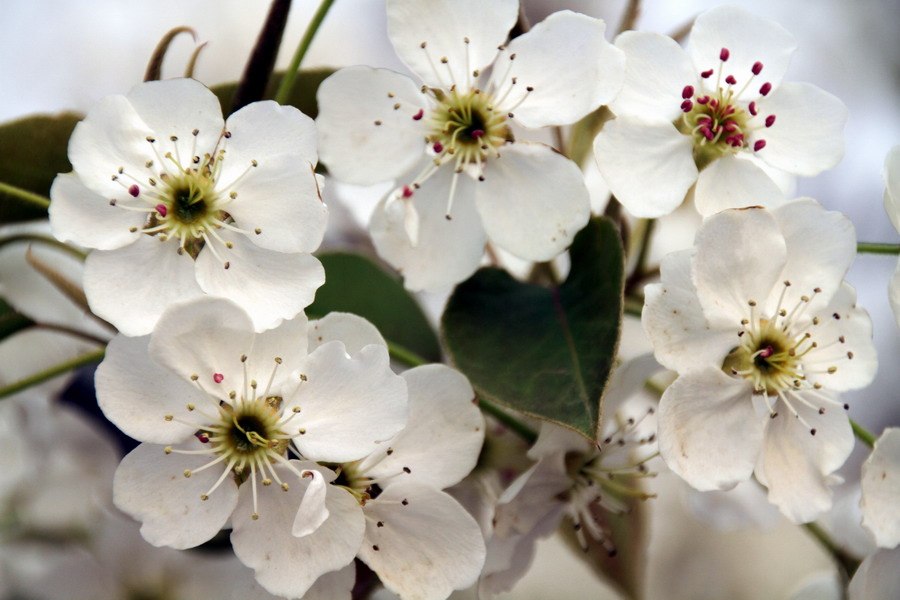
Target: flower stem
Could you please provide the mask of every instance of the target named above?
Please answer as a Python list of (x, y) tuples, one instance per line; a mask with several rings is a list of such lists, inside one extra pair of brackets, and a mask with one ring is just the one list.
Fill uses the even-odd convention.
[(429, 362), (414, 352), (400, 345), (390, 341), (386, 341), (390, 355), (395, 359), (411, 367), (421, 366), (426, 364)]
[(50, 200), (44, 196), (32, 192), (6, 183), (0, 182), (0, 192), (5, 193), (36, 207), (44, 209), (48, 209), (50, 204)]
[(896, 255), (900, 255), (900, 244), (875, 243), (859, 242), (857, 245), (857, 252), (859, 253)]
[(852, 419), (849, 420), (853, 431), (856, 437), (870, 448), (873, 448), (876, 440), (876, 436)]
[(854, 558), (836, 544), (831, 538), (818, 524), (811, 522), (803, 525), (811, 534), (832, 557), (837, 562), (847, 581), (851, 578), (859, 566), (859, 561)]
[(64, 362), (7, 385), (0, 387), (0, 398), (7, 397), (33, 386), (42, 383), (67, 372), (85, 366), (99, 363), (103, 358), (105, 354), (105, 347)]
[(625, 286), (626, 292), (630, 291), (647, 276), (646, 265), (649, 254), (649, 250), (653, 232), (656, 223), (655, 219), (642, 219), (637, 230), (640, 236), (639, 245), (637, 249), (637, 258), (632, 272), (626, 281)]
[(0, 239), (0, 247), (17, 242), (31, 242), (48, 245), (67, 252), (82, 261), (86, 259), (87, 254), (69, 245), (50, 237), (34, 234), (19, 234)]
[(290, 65), (286, 71), (274, 99), (280, 104), (284, 104), (288, 98), (301, 63), (312, 41), (334, 0), (322, 0), (316, 12), (309, 23), (297, 48), (293, 57)]

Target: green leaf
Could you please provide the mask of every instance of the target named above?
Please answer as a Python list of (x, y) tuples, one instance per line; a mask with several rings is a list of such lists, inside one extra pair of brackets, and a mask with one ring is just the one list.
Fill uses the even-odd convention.
[[(67, 112), (52, 116), (43, 115), (26, 117), (0, 126), (0, 156), (4, 157), (0, 163), (0, 182), (43, 196), (48, 197), (51, 184), (58, 173), (71, 171), (71, 166), (67, 157), (68, 140), (77, 122), (83, 117), (79, 114)], [(22, 200), (21, 196), (0, 190), (0, 223), (9, 223), (47, 217), (47, 209)]]
[(364, 256), (348, 253), (326, 253), (318, 256), (326, 271), (326, 282), (317, 292), (315, 301), (306, 311), (309, 318), (319, 318), (332, 311), (350, 312), (362, 316), (374, 324), (388, 341), (414, 353), (431, 362), (440, 362), (441, 354), (438, 339), (417, 301), (402, 285), (399, 278), (387, 272)]
[(493, 403), (507, 406), (532, 416), (560, 424), (596, 441), (604, 394), (615, 356), (622, 318), (623, 254), (618, 233), (610, 220), (601, 217), (593, 219), (576, 237), (570, 251), (572, 267), (568, 279), (560, 286), (546, 287), (519, 282), (498, 268), (484, 268), (456, 288), (447, 305), (442, 320), (443, 338), (453, 362), (470, 380), (478, 393)]
[[(291, 91), (287, 103), (299, 109), (309, 117), (315, 118), (317, 114), (316, 92), (322, 81), (333, 73), (335, 69), (315, 69), (298, 72)], [(215, 86), (210, 89), (218, 96), (223, 109), (223, 114), (229, 114), (232, 106), (238, 83), (228, 83)], [(265, 90), (264, 98), (273, 98), (283, 76), (283, 72), (273, 73)]]

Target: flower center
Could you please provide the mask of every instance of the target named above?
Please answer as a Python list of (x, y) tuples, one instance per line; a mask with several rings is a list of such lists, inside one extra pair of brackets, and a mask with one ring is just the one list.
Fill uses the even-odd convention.
[(460, 94), (455, 88), (448, 92), (433, 90), (438, 105), (430, 115), (432, 132), (427, 138), (439, 159), (454, 159), (458, 171), (467, 164), (482, 164), (489, 153), (512, 139), (505, 115), (494, 109), (492, 96), (476, 89)]
[(801, 381), (805, 378), (803, 374), (802, 356), (815, 347), (815, 342), (808, 342), (810, 336), (804, 333), (793, 338), (788, 327), (779, 326), (776, 320), (760, 318), (755, 325), (751, 325), (742, 336), (742, 343), (728, 355), (723, 366), (727, 373), (740, 375), (753, 383), (754, 393), (775, 396), (784, 391), (796, 387), (794, 381)]
[(717, 158), (743, 150), (758, 152), (765, 147), (766, 141), (760, 138), (750, 141), (751, 132), (762, 127), (771, 127), (775, 122), (775, 115), (769, 114), (758, 126), (751, 123), (760, 112), (756, 104), (772, 90), (772, 84), (766, 81), (759, 89), (759, 98), (745, 105), (737, 100), (763, 68), (762, 62), (755, 62), (751, 69), (751, 75), (738, 90), (738, 79), (730, 74), (721, 79), (730, 53), (727, 48), (722, 48), (719, 57), (720, 61), (715, 86), (712, 91), (705, 91), (705, 83), (717, 70), (711, 69), (701, 72), (697, 90), (693, 85), (686, 85), (682, 91), (682, 117), (676, 120), (675, 125), (682, 134), (693, 136), (694, 158), (697, 167), (701, 170)]

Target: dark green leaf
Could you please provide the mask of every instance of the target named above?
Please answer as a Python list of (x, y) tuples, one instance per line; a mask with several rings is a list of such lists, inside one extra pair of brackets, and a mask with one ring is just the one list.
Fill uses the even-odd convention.
[(366, 257), (348, 253), (329, 253), (318, 256), (326, 270), (326, 282), (317, 292), (315, 302), (306, 310), (311, 319), (320, 317), (332, 311), (350, 312), (364, 317), (374, 324), (388, 341), (415, 353), (427, 361), (436, 362), (441, 358), (439, 343), (435, 333), (417, 302), (404, 288), (398, 277), (389, 274)]
[[(316, 92), (321, 82), (333, 73), (334, 69), (317, 69), (298, 72), (287, 104), (294, 106), (310, 117), (315, 118), (317, 114)], [(215, 86), (211, 88), (218, 97), (223, 108), (223, 114), (229, 115), (238, 83), (229, 83)], [(273, 73), (266, 88), (264, 98), (272, 98), (283, 76), (283, 72)]]
[(546, 287), (519, 282), (498, 268), (483, 268), (453, 292), (442, 319), (443, 338), (453, 362), (468, 377), (479, 394), (491, 401), (570, 428), (592, 440), (596, 439), (601, 410), (601, 399), (607, 385), (617, 346), (622, 316), (623, 254), (617, 231), (610, 221), (604, 218), (595, 218), (576, 237), (570, 251), (572, 266), (568, 279), (560, 287)]
[[(33, 116), (20, 119), (0, 126), (0, 182), (7, 184), (47, 197), (53, 180), (58, 173), (71, 171), (71, 166), (67, 157), (68, 140), (77, 122), (83, 117), (79, 114), (66, 112), (55, 116)], [(14, 195), (0, 191), (0, 223), (9, 223), (46, 217), (46, 209), (22, 201)]]

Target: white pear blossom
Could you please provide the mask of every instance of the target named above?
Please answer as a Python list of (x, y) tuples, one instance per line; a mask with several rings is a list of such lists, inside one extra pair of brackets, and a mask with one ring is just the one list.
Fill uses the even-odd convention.
[(781, 25), (734, 6), (720, 6), (700, 14), (692, 27), (688, 51), (683, 49), (672, 39), (657, 33), (629, 31), (617, 37), (616, 46), (626, 54), (626, 75), (623, 90), (610, 105), (617, 118), (607, 123), (594, 142), (594, 150), (601, 172), (617, 198), (634, 216), (655, 218), (672, 212), (696, 183), (694, 194), (697, 210), (705, 216), (727, 208), (781, 204), (785, 199), (758, 161), (795, 175), (811, 176), (835, 166), (843, 156), (842, 130), (847, 118), (847, 108), (835, 97), (808, 83), (781, 83), (797, 43)]
[(877, 364), (868, 314), (855, 305), (855, 290), (842, 280), (855, 255), (855, 236), (851, 223), (840, 214), (826, 211), (812, 199), (800, 199), (770, 210), (759, 207), (724, 211), (708, 218), (698, 232), (693, 250), (669, 254), (662, 262), (660, 283), (647, 286), (643, 322), (658, 361), (680, 375), (662, 396), (659, 408), (660, 453), (670, 468), (698, 490), (727, 489), (753, 475), (768, 488), (768, 498), (793, 522), (808, 522), (830, 508), (832, 473), (841, 466), (853, 447), (853, 435), (838, 392), (864, 387), (873, 379)]
[[(884, 172), (885, 183), (884, 200), (885, 209), (894, 227), (900, 232), (900, 146), (895, 146), (888, 154), (885, 161)], [(897, 266), (889, 284), (889, 299), (899, 327), (900, 325), (900, 260), (898, 260)]]
[(69, 157), (75, 171), (57, 176), (51, 189), (50, 219), (55, 237), (94, 249), (85, 264), (85, 291), (92, 310), (128, 336), (148, 334), (165, 308), (174, 302), (204, 294), (230, 297), (250, 314), (258, 330), (270, 328), (308, 306), (325, 277), (320, 263), (310, 254), (322, 241), (327, 214), (314, 171), (317, 160), (314, 123), (298, 110), (269, 101), (250, 104), (223, 121), (218, 100), (213, 93), (194, 79), (143, 82), (126, 95), (103, 98), (76, 127), (69, 144)]
[(853, 577), (848, 588), (848, 594), (849, 600), (880, 600), (895, 597), (900, 586), (900, 547), (891, 550), (881, 549), (866, 558), (859, 567)]
[(510, 589), (527, 571), (533, 560), (536, 540), (554, 533), (564, 516), (570, 519), (579, 543), (586, 552), (589, 538), (599, 542), (612, 557), (617, 552), (601, 516), (605, 513), (624, 513), (628, 506), (622, 499), (627, 496), (645, 499), (650, 497), (627, 481), (652, 476), (645, 463), (657, 455), (655, 428), (652, 423), (653, 407), (625, 406), (643, 384), (660, 367), (650, 355), (643, 355), (617, 368), (605, 397), (603, 412), (607, 417), (601, 424), (602, 443), (595, 445), (576, 432), (549, 422), (542, 422), (538, 439), (527, 455), (537, 462), (513, 482), (498, 499), (493, 521), (494, 527), (488, 545), (488, 560), (478, 588), (481, 594), (492, 596)]
[(487, 240), (523, 259), (545, 261), (561, 253), (589, 218), (589, 196), (578, 167), (546, 145), (515, 140), (513, 126), (529, 128), (570, 124), (615, 97), (624, 76), (624, 56), (604, 39), (605, 22), (565, 10), (551, 15), (528, 32), (506, 44), (508, 34), (518, 16), (518, 0), (387, 1), (388, 34), (398, 54), (422, 83), (386, 69), (355, 67), (340, 70), (320, 85), (318, 120), (322, 158), (336, 179), (360, 185), (394, 180), (398, 186), (376, 207), (370, 227), (378, 253), (404, 273), (407, 288), (432, 290), (464, 280), (477, 268)]
[[(386, 347), (372, 344), (349, 348), (337, 340), (319, 344), (320, 337), (302, 314), (276, 328), (255, 335), (252, 320), (240, 307), (224, 299), (200, 298), (174, 305), (162, 316), (151, 339), (116, 336), (96, 376), (98, 402), (109, 419), (142, 444), (123, 459), (113, 483), (116, 506), (143, 522), (141, 533), (152, 544), (187, 549), (208, 540), (231, 521), (232, 543), (238, 559), (255, 570), (257, 581), (272, 594), (301, 597), (321, 575), (347, 567), (359, 550), (367, 525), (358, 501), (346, 488), (328, 485), (337, 475), (319, 462), (339, 463), (357, 460), (369, 455), (402, 429), (407, 419), (407, 383), (391, 371)], [(315, 510), (325, 503), (328, 510)]]
[(884, 548), (895, 548), (900, 542), (900, 508), (897, 503), (900, 496), (900, 428), (893, 427), (887, 429), (875, 443), (873, 451), (863, 465), (860, 484), (862, 492), (860, 507), (862, 514), (862, 525), (873, 535), (878, 546)]

